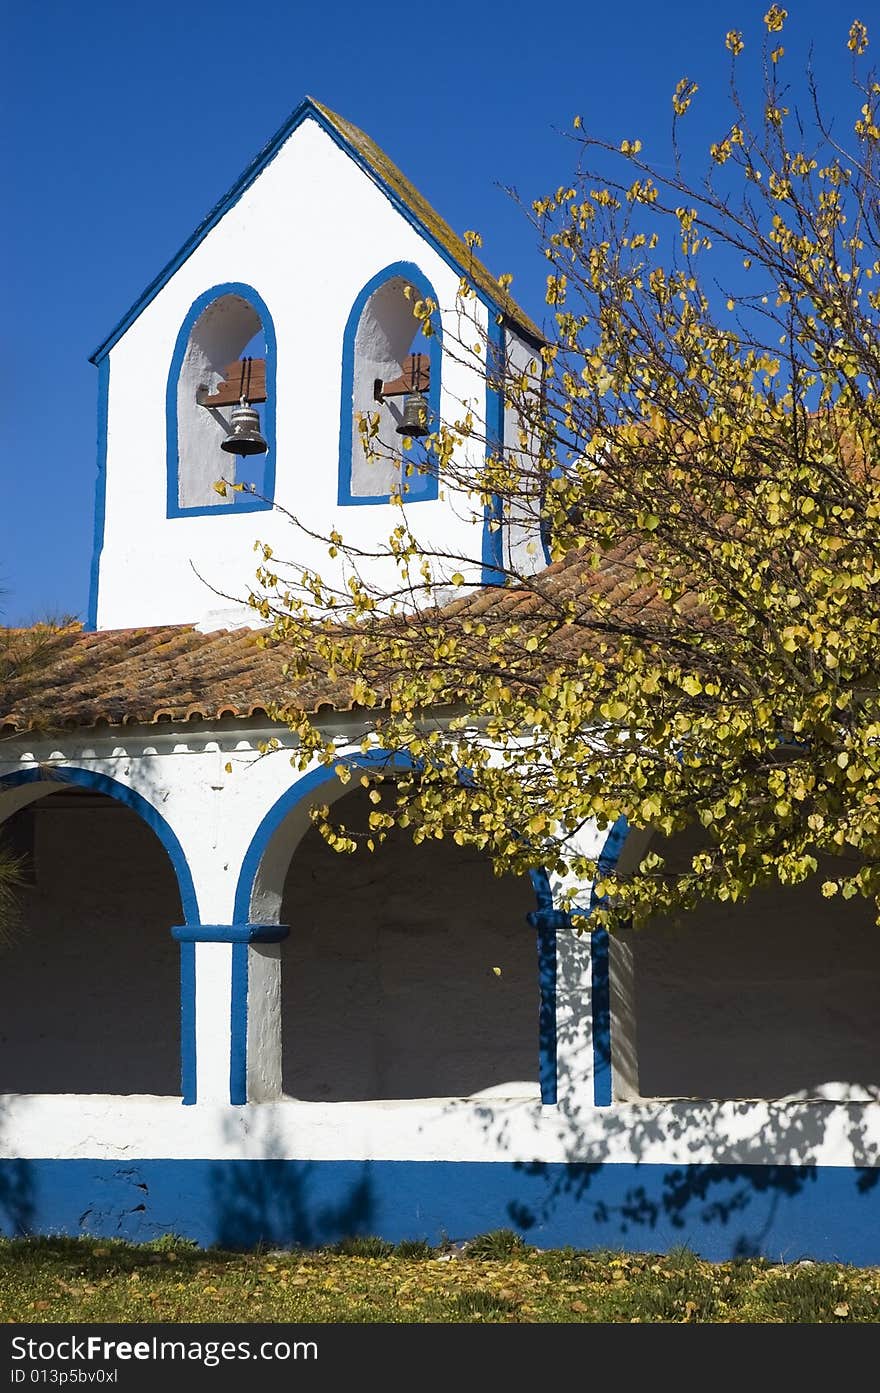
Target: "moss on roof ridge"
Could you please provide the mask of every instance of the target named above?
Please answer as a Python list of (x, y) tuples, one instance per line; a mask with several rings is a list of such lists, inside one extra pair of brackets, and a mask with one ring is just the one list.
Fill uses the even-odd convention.
[(336, 129), (345, 141), (357, 150), (380, 179), (392, 188), (460, 266), (468, 271), (473, 282), (492, 298), (510, 321), (541, 343), (546, 339), (544, 334), (492, 274), (375, 141), (358, 127), (314, 98), (310, 98), (313, 104)]

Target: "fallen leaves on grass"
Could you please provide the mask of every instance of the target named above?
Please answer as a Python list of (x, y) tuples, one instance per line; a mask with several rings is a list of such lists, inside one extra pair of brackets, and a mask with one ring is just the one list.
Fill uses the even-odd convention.
[[(476, 1250), (493, 1256), (471, 1256), (466, 1245), (451, 1262), (444, 1251), (407, 1246), (418, 1255), (363, 1256), (343, 1251), (233, 1253), (177, 1247), (159, 1252), (111, 1240), (65, 1239), (0, 1241), (0, 1320), (16, 1322), (244, 1322), (255, 1319), (276, 1322), (508, 1323), (537, 1322), (718, 1323), (863, 1322), (880, 1320), (880, 1269), (817, 1263), (783, 1266), (756, 1259), (711, 1264), (684, 1250), (665, 1256), (565, 1250), (541, 1252), (496, 1235)], [(380, 1244), (364, 1244), (361, 1251), (385, 1254)]]

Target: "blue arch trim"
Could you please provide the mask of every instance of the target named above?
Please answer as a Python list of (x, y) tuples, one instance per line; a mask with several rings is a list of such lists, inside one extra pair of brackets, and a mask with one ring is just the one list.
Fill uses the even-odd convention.
[[(249, 959), (248, 948), (250, 944), (275, 943), (283, 941), (289, 935), (289, 926), (265, 923), (246, 923), (242, 924), (196, 924), (172, 927), (171, 934), (181, 944), (182, 960), (185, 954), (188, 965), (190, 961), (195, 972), (195, 943), (227, 943), (232, 945), (231, 964), (230, 1060), (230, 1102), (235, 1105), (247, 1103), (247, 1016)], [(195, 1081), (193, 1081), (193, 1097), (184, 1101), (195, 1101)]]
[[(63, 785), (72, 784), (112, 797), (132, 809), (156, 834), (170, 858), (176, 877), (183, 911), (187, 924), (199, 924), (199, 913), (197, 899), (191, 872), (178, 838), (165, 820), (144, 797), (126, 785), (108, 776), (95, 771), (69, 766), (53, 766), (50, 771), (39, 769), (18, 770), (0, 777), (0, 789), (40, 783)], [(193, 943), (181, 943), (181, 1088), (184, 1104), (196, 1102), (195, 960)]]
[(247, 1037), (249, 970), (249, 954), (248, 943), (240, 941), (233, 944), (231, 967), (231, 992), (230, 1087), (230, 1104), (243, 1106), (248, 1100), (247, 1077)]
[[(553, 1104), (557, 1101), (556, 979), (557, 960), (556, 943), (557, 929), (568, 920), (566, 915), (554, 909), (549, 879), (542, 869), (530, 873), (531, 884), (536, 896), (537, 908), (525, 917), (538, 933), (539, 1013), (539, 1073), (542, 1103)], [(336, 780), (333, 767), (322, 766), (301, 778), (281, 795), (259, 824), (243, 860), (236, 888), (233, 918), (236, 925), (247, 926), (256, 876), (271, 839), (289, 812), (321, 787)], [(237, 942), (233, 949), (233, 979), (231, 1097), (233, 1102), (246, 1102), (247, 1043), (247, 942)], [(408, 754), (374, 750), (343, 757), (338, 762), (354, 768), (412, 768), (415, 762)]]
[(591, 933), (592, 1035), (594, 1093), (594, 1106), (607, 1107), (612, 1104), (613, 1090), (611, 1040), (610, 985), (610, 955), (608, 935), (606, 930), (596, 930)]
[[(289, 812), (317, 789), (336, 780), (333, 767), (323, 766), (302, 777), (278, 799), (262, 820), (253, 836), (242, 863), (236, 888), (233, 913), (233, 926), (249, 927), (250, 906), (257, 873), (270, 840)], [(239, 940), (232, 945), (232, 986), (230, 1058), (230, 1101), (235, 1104), (247, 1103), (248, 942)], [(390, 769), (412, 767), (413, 761), (407, 756), (390, 754), (384, 751), (369, 751), (358, 755), (344, 757), (337, 761), (353, 768), (385, 767)]]
[[(240, 282), (226, 282), (212, 287), (197, 298), (188, 311), (177, 337), (168, 376), (166, 390), (167, 517), (219, 516), (268, 510), (273, 506), (276, 468), (276, 368), (277, 348), (274, 324), (270, 313), (263, 299), (252, 286)], [(269, 449), (265, 457), (262, 497), (244, 493), (233, 493), (233, 503), (181, 507), (179, 497), (178, 380), (192, 329), (204, 311), (217, 300), (232, 294), (247, 301), (260, 317), (266, 345), (266, 383), (267, 399), (264, 410), (263, 427)]]
[(182, 1100), (185, 1105), (194, 1105), (197, 1100), (197, 1051), (196, 1028), (196, 962), (194, 942), (180, 942), (181, 999), (181, 1082)]
[[(356, 297), (346, 323), (343, 340), (341, 400), (340, 409), (338, 503), (342, 506), (378, 504), (389, 502), (390, 493), (371, 495), (356, 495), (352, 493), (352, 458), (354, 441), (353, 398), (356, 335), (364, 309), (374, 293), (393, 278), (404, 278), (415, 287), (423, 298), (430, 298), (438, 304), (438, 297), (431, 283), (415, 263), (399, 261), (389, 265), (372, 277)], [(438, 309), (434, 319), (434, 333), (429, 341), (430, 383), (428, 395), (429, 421), (438, 421), (440, 410), (440, 385), (442, 357), (442, 328)], [(400, 482), (407, 485), (406, 502), (432, 501), (438, 498), (438, 480), (436, 472), (414, 472), (411, 477)], [(427, 455), (417, 440), (406, 457), (414, 466), (427, 462)]]
[[(504, 440), (504, 394), (493, 382), (493, 375), (496, 381), (503, 372), (504, 356), (504, 327), (500, 316), (490, 311), (487, 338), (486, 385), (486, 461), (502, 449)], [(501, 501), (496, 494), (484, 509), (481, 556), (482, 566), (481, 581), (482, 585), (498, 585), (504, 582), (504, 555)]]
[(97, 447), (97, 469), (95, 487), (93, 542), (86, 630), (93, 631), (97, 628), (98, 601), (101, 557), (104, 543), (106, 500), (106, 474), (110, 360), (105, 357), (98, 366)]
[(242, 863), (236, 888), (233, 915), (233, 924), (245, 924), (249, 923), (251, 900), (257, 873), (270, 840), (289, 812), (317, 789), (327, 784), (336, 782), (335, 764), (344, 764), (354, 769), (383, 767), (390, 770), (412, 768), (415, 762), (406, 754), (393, 755), (386, 751), (372, 750), (340, 758), (331, 766), (322, 766), (303, 776), (282, 794), (262, 819), (250, 843)]
[(0, 787), (7, 788), (33, 783), (74, 784), (111, 797), (132, 809), (156, 834), (169, 856), (176, 875), (184, 917), (188, 924), (199, 923), (199, 914), (194, 883), (184, 852), (176, 835), (162, 816), (143, 796), (128, 786), (107, 775), (91, 770), (77, 767), (52, 765), (49, 770), (42, 768), (28, 768), (0, 776)]

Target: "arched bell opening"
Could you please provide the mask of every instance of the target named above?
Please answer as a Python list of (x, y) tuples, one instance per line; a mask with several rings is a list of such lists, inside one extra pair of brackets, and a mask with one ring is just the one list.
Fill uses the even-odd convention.
[[(641, 930), (621, 933), (617, 941), (628, 979), (634, 1035), (628, 1043), (637, 1059), (637, 1094), (642, 1097), (731, 1098), (823, 1097), (828, 1098), (880, 1096), (880, 1039), (876, 1027), (880, 1005), (880, 941), (870, 901), (823, 897), (821, 884), (854, 867), (851, 859), (823, 856), (817, 873), (798, 886), (773, 885), (754, 891), (744, 903), (707, 902), (675, 922), (657, 919)], [(673, 869), (684, 869), (705, 840), (702, 829), (690, 829), (669, 840), (651, 842)], [(636, 861), (648, 849), (643, 833), (640, 842)]]
[(34, 782), (0, 791), (0, 816), (6, 843), (23, 856), (26, 883), (19, 893), (20, 918), (0, 950), (0, 1092), (180, 1095), (180, 954), (168, 931), (185, 913), (174, 867), (158, 836), (134, 809), (95, 788), (73, 783)]
[(275, 337), (271, 317), (261, 297), (249, 286), (230, 284), (207, 291), (192, 306), (179, 333), (168, 378), (168, 515), (214, 509), (270, 506), (274, 481), (275, 427)]
[[(535, 935), (525, 919), (535, 902), (528, 879), (496, 878), (487, 859), (448, 840), (415, 845), (407, 831), (394, 831), (374, 853), (337, 854), (313, 827), (299, 841), (284, 882), (281, 915), (292, 931), (282, 946), (283, 1090), (288, 1097), (323, 1102), (475, 1096), (539, 1097), (539, 992)], [(347, 827), (363, 833), (371, 805), (362, 789), (346, 795), (334, 810)]]
[[(398, 263), (375, 275), (355, 300), (344, 333), (340, 436), (339, 503), (348, 504), (382, 502), (399, 489), (408, 502), (437, 499), (439, 485), (420, 440), (439, 427), (442, 332), (438, 313), (431, 318), (432, 333), (426, 337), (420, 320), (412, 312), (419, 301), (438, 301), (432, 285), (414, 264)], [(369, 452), (365, 448), (357, 419), (378, 416), (378, 433)], [(403, 440), (410, 439), (411, 446), (401, 454)], [(400, 458), (405, 458), (406, 467), (401, 475)]]

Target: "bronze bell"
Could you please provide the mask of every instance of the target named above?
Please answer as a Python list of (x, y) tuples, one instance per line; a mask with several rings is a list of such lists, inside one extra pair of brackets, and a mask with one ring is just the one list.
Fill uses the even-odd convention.
[(419, 392), (413, 391), (405, 394), (404, 399), (402, 422), (395, 428), (398, 434), (415, 438), (420, 438), (428, 435), (428, 402), (424, 395)]
[(257, 410), (242, 397), (238, 406), (233, 409), (230, 415), (230, 433), (221, 445), (221, 450), (235, 455), (246, 456), (267, 453), (269, 446), (260, 429), (260, 419)]

